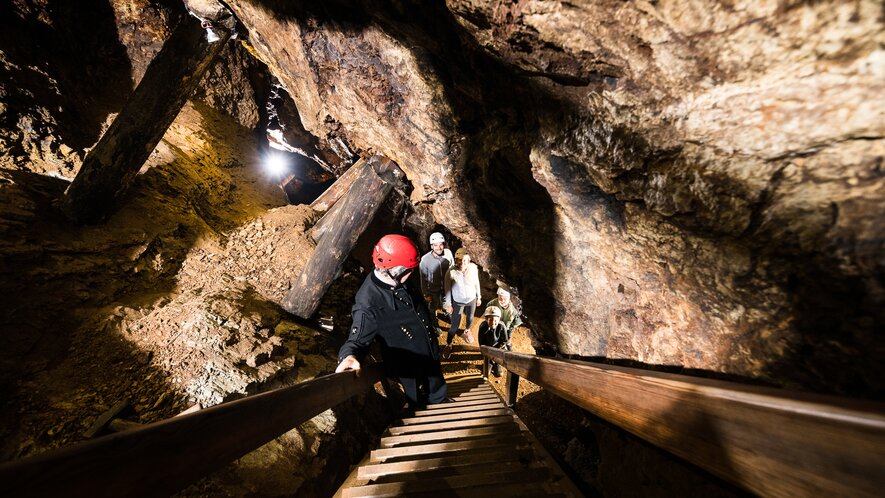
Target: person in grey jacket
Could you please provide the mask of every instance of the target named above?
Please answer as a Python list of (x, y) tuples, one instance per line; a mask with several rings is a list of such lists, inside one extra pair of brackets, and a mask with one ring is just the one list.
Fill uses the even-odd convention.
[(422, 256), (419, 266), (421, 289), (425, 300), (429, 306), (432, 317), (439, 310), (443, 310), (443, 302), (445, 291), (444, 283), (446, 275), (454, 263), (454, 259), (451, 251), (445, 247), (445, 240), (442, 234), (438, 232), (430, 234), (429, 241), (431, 250)]

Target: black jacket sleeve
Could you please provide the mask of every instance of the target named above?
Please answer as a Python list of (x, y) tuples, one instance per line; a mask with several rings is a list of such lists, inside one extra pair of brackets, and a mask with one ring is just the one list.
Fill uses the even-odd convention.
[(373, 314), (369, 311), (360, 307), (354, 306), (352, 312), (353, 322), (349, 331), (348, 338), (339, 350), (338, 359), (339, 364), (346, 357), (353, 354), (361, 363), (367, 351), (378, 332), (377, 324)]

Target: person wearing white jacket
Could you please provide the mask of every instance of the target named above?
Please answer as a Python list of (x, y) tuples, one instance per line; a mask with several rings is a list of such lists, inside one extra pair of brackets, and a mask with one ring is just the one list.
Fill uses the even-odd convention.
[(444, 302), (445, 310), (452, 318), (450, 328), (447, 335), (447, 343), (442, 356), (447, 357), (451, 351), (451, 344), (460, 327), (462, 314), (466, 314), (467, 318), (464, 335), (466, 343), (472, 343), (473, 339), (470, 330), (473, 320), (476, 307), (482, 305), (480, 285), (478, 274), (478, 268), (475, 264), (470, 262), (470, 256), (464, 248), (460, 248), (455, 252), (454, 264), (449, 270), (445, 279), (445, 295)]

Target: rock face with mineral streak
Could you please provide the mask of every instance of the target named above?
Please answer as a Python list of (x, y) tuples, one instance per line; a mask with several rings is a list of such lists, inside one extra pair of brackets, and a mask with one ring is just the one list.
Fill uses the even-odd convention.
[(693, 368), (750, 377), (788, 386), (871, 395), (882, 392), (882, 360), (875, 332), (883, 323), (885, 179), (880, 171), (885, 148), (885, 33), (879, 2), (654, 2), (448, 1), (445, 6), (411, 2), (330, 2), (321, 7), (283, 7), (270, 2), (229, 2), (261, 57), (294, 97), (305, 128), (319, 137), (344, 136), (358, 148), (380, 152), (398, 161), (413, 185), (411, 200), (458, 236), (484, 268), (516, 285), (540, 347), (561, 353)]

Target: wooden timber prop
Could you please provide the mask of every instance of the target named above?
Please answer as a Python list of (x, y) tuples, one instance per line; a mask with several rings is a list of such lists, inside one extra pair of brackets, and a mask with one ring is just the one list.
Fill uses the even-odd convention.
[(353, 182), (347, 192), (318, 223), (323, 228), (318, 232), (314, 226), (314, 236), (318, 241), (314, 251), (282, 302), (282, 307), (291, 313), (306, 319), (313, 315), (327, 289), (338, 275), (344, 263), (360, 236), (369, 224), (380, 206), (395, 187), (401, 187), (403, 174), (393, 161), (382, 156), (373, 156), (360, 168), (359, 175)]
[(151, 62), (139, 84), (112, 124), (85, 158), (81, 168), (62, 199), (61, 206), (66, 215), (77, 223), (96, 223), (109, 215), (178, 114), (206, 71), (212, 64), (233, 32), (235, 20), (225, 8), (226, 13), (210, 26), (219, 39), (213, 42), (207, 41), (207, 33), (199, 19), (189, 15), (183, 17), (161, 50)]
[(546, 358), (509, 352), (483, 346), (484, 376), (488, 371), (488, 364), (491, 359), (508, 370), (506, 403), (515, 403), (518, 378), (522, 377), (560, 396), (600, 417), (737, 485), (763, 496), (791, 497), (804, 496), (880, 496), (885, 486), (885, 404), (874, 402), (819, 395), (587, 362)]
[(366, 159), (360, 158), (353, 164), (327, 189), (311, 203), (310, 207), (314, 210), (320, 212), (326, 212), (330, 210), (343, 195), (345, 195), (357, 178), (364, 167)]
[(357, 370), (328, 375), (292, 386), (248, 397), (88, 441), (13, 462), (0, 465), (0, 496), (12, 497), (37, 496), (139, 497), (146, 496), (166, 496), (194, 482), (356, 394), (371, 388), (383, 378), (382, 365), (373, 365)]

